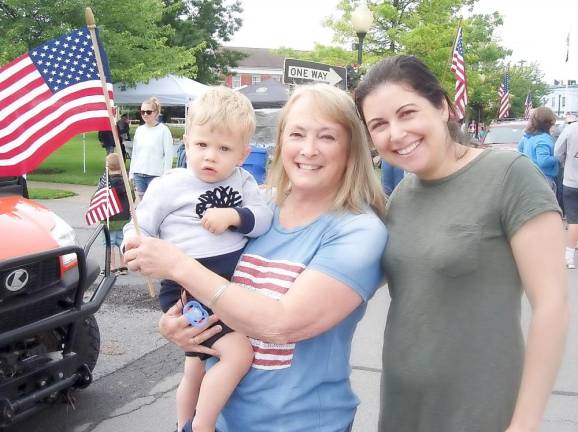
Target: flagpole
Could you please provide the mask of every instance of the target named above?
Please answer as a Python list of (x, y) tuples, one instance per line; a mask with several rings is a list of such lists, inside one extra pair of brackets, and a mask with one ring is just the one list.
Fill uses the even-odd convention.
[[(85, 8), (85, 17), (91, 36), (93, 48), (100, 78), (111, 127), (115, 143), (115, 151), (123, 163), (120, 164), (121, 172), (128, 200), (130, 212), (137, 236), (140, 236), (140, 229), (135, 211), (135, 207), (131, 189), (121, 148), (117, 129), (108, 90), (103, 66), (95, 30), (96, 26), (94, 16), (90, 7)], [(151, 280), (146, 278), (150, 296), (155, 298), (155, 290)]]
[(86, 144), (85, 133), (82, 134), (83, 152), (83, 173), (86, 174)]
[(462, 21), (461, 17), (458, 24), (458, 25), (456, 29), (454, 40), (449, 56), (446, 66), (443, 71), (442, 81), (440, 82), (444, 83), (445, 82), (445, 78), (447, 71), (450, 66), (452, 62), (453, 54), (455, 50), (457, 41), (458, 33), (461, 26)]

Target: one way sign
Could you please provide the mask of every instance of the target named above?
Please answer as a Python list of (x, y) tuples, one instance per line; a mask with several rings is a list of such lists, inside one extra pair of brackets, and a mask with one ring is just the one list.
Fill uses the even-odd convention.
[(347, 74), (345, 68), (319, 63), (293, 59), (285, 59), (284, 64), (284, 84), (301, 84), (309, 82), (322, 82), (339, 87), (345, 90), (347, 87)]

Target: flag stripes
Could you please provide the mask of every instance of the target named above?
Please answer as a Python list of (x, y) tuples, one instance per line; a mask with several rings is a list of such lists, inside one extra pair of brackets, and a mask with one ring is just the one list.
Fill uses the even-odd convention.
[[(290, 262), (283, 260), (269, 260), (256, 255), (244, 254), (241, 258), (231, 281), (261, 294), (277, 300), (288, 291), (295, 280), (305, 268), (303, 264)], [(295, 347), (295, 343), (287, 344), (273, 344), (250, 338), (254, 353), (253, 368), (266, 370), (283, 369), (291, 366)]]
[(499, 102), (498, 119), (503, 119), (509, 117), (510, 103), (509, 78), (507, 71), (498, 90)]
[(456, 79), (454, 103), (458, 120), (465, 118), (466, 107), (468, 102), (466, 70), (465, 68), (464, 53), (462, 35), (462, 28), (460, 27), (457, 34), (455, 45), (452, 58), (452, 64), (450, 69), (453, 73)]
[(525, 102), (525, 104), (524, 119), (528, 120), (530, 118), (530, 114), (533, 107), (532, 104), (531, 94), (532, 93), (528, 92)]
[(122, 211), (122, 207), (115, 188), (110, 188), (106, 187), (96, 191), (90, 202), (89, 207), (85, 215), (85, 220), (88, 225), (91, 225), (104, 220)]
[[(100, 130), (110, 130), (110, 122), (88, 29), (84, 28), (48, 42), (31, 50), (0, 69), (0, 175), (21, 175), (34, 169), (52, 152), (78, 133)], [(109, 78), (107, 83), (109, 96), (112, 101), (112, 85)], [(107, 79), (110, 75), (104, 53), (102, 51)]]

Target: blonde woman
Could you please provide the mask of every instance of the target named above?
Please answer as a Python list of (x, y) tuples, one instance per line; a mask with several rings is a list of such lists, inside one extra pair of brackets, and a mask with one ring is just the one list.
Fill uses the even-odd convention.
[(141, 103), (140, 113), (144, 122), (145, 123), (136, 129), (133, 139), (133, 147), (130, 166), (129, 177), (133, 182), (137, 195), (141, 200), (151, 181), (155, 178), (162, 175), (172, 168), (173, 156), (173, 141), (171, 133), (168, 127), (164, 124), (159, 122), (159, 117), (161, 109), (161, 104), (157, 98), (152, 97)]
[[(281, 430), (288, 432), (350, 431), (358, 402), (351, 389), (349, 357), (354, 330), (365, 311), (366, 303), (382, 283), (383, 275), (380, 262), (388, 234), (380, 218), (384, 213), (385, 199), (373, 170), (365, 134), (350, 96), (334, 87), (320, 84), (297, 89), (281, 112), (275, 153), (267, 186), (277, 188), (273, 225), (267, 233), (248, 243), (230, 283), (184, 255), (171, 245), (155, 239), (143, 239), (129, 243), (126, 255), (130, 268), (148, 275), (176, 280), (198, 299), (209, 304), (221, 320), (229, 326), (250, 337), (255, 355), (251, 369), (232, 394), (219, 419), (217, 429), (221, 432), (267, 432)], [(218, 325), (202, 332), (187, 325), (177, 304), (161, 318), (161, 333), (184, 349), (218, 355), (217, 351), (198, 345), (221, 330)]]

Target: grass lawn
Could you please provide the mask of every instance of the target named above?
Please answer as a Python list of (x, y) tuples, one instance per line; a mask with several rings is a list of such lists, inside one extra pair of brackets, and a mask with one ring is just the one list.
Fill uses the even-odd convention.
[(73, 192), (64, 190), (57, 189), (41, 188), (30, 188), (29, 191), (29, 198), (34, 200), (41, 199), (56, 199), (68, 197), (77, 195)]
[(86, 149), (86, 173), (83, 172), (83, 154), (82, 135), (78, 135), (49, 156), (38, 168), (27, 176), (28, 180), (62, 183), (93, 185), (97, 185), (98, 180), (104, 171), (106, 152), (100, 144), (97, 138), (97, 132), (86, 133), (85, 147)]
[[(97, 138), (97, 132), (85, 133), (86, 163), (86, 174), (83, 168), (83, 154), (82, 135), (76, 136), (53, 153), (34, 171), (27, 175), (28, 180), (61, 183), (91, 185), (97, 185), (100, 177), (104, 171), (106, 153)], [(173, 138), (182, 138), (183, 128), (170, 127)], [(131, 127), (131, 135), (134, 136), (135, 127)]]

